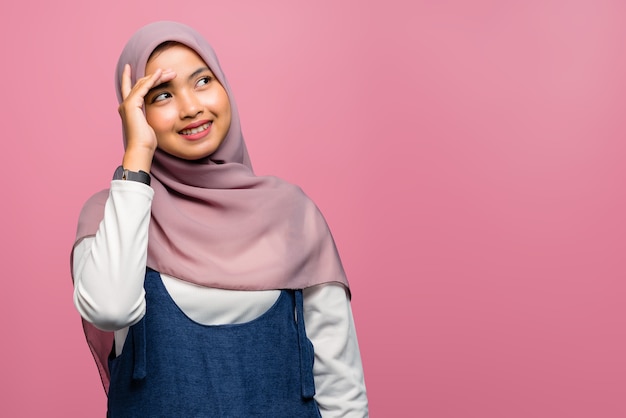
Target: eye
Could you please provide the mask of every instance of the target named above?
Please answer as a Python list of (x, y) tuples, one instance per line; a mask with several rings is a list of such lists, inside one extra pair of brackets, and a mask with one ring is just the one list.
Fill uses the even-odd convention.
[(156, 95), (152, 98), (151, 103), (153, 103), (165, 100), (171, 97), (172, 97), (170, 93), (166, 92), (163, 92)]
[(199, 88), (208, 84), (212, 81), (212, 77), (210, 76), (205, 76), (201, 78), (200, 78), (196, 84)]

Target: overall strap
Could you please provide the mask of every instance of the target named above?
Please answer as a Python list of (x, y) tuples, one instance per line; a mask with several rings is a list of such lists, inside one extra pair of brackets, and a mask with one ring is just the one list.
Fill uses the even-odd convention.
[(312, 398), (315, 394), (315, 386), (313, 372), (313, 364), (314, 358), (313, 345), (307, 337), (305, 328), (304, 319), (303, 297), (302, 290), (300, 289), (294, 291), (296, 304), (296, 318), (298, 335), (298, 339), (300, 351), (300, 362), (301, 378), (302, 394), (303, 398)]
[(132, 333), (133, 343), (133, 379), (137, 380), (144, 379), (147, 373), (146, 370), (146, 331), (145, 320), (142, 320), (135, 325)]

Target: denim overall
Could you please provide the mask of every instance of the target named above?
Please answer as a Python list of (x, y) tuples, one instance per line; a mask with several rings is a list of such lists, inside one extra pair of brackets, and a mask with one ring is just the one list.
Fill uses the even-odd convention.
[(170, 297), (158, 272), (148, 269), (144, 285), (146, 293), (146, 313), (142, 320), (131, 327), (121, 355), (109, 360), (111, 375), (108, 403), (108, 418), (123, 417), (228, 417), (239, 418), (256, 417), (281, 418), (320, 417), (319, 409), (313, 397), (315, 392), (312, 368), (313, 364), (313, 346), (306, 336), (303, 318), (302, 291), (283, 290), (274, 305), (258, 318), (242, 324), (222, 325), (202, 325), (188, 318)]

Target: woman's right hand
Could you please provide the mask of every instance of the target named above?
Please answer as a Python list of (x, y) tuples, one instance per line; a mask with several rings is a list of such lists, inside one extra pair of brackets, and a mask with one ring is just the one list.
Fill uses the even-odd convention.
[(149, 173), (153, 156), (157, 146), (157, 140), (154, 131), (147, 122), (144, 112), (144, 98), (153, 87), (171, 80), (177, 75), (174, 71), (159, 69), (153, 73), (138, 80), (135, 85), (131, 87), (131, 70), (130, 65), (126, 64), (123, 71), (121, 83), (121, 90), (123, 101), (118, 107), (118, 111), (121, 116), (126, 143), (125, 153), (122, 164), (127, 169), (134, 171), (144, 170)]

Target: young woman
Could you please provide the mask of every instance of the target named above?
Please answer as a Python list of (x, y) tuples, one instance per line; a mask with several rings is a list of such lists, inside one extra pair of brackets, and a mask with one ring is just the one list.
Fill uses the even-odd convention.
[(108, 417), (190, 416), (214, 417), (366, 417), (369, 412), (357, 339), (350, 307), (348, 284), (329, 229), (318, 209), (300, 189), (277, 178), (255, 176), (246, 149), (233, 96), (213, 50), (199, 34), (188, 26), (173, 22), (157, 22), (143, 27), (130, 39), (119, 59), (116, 78), (125, 149), (121, 167), (116, 168), (110, 188), (94, 195), (82, 208), (72, 257), (75, 304), (82, 317), (87, 340), (96, 361), (108, 399)]

